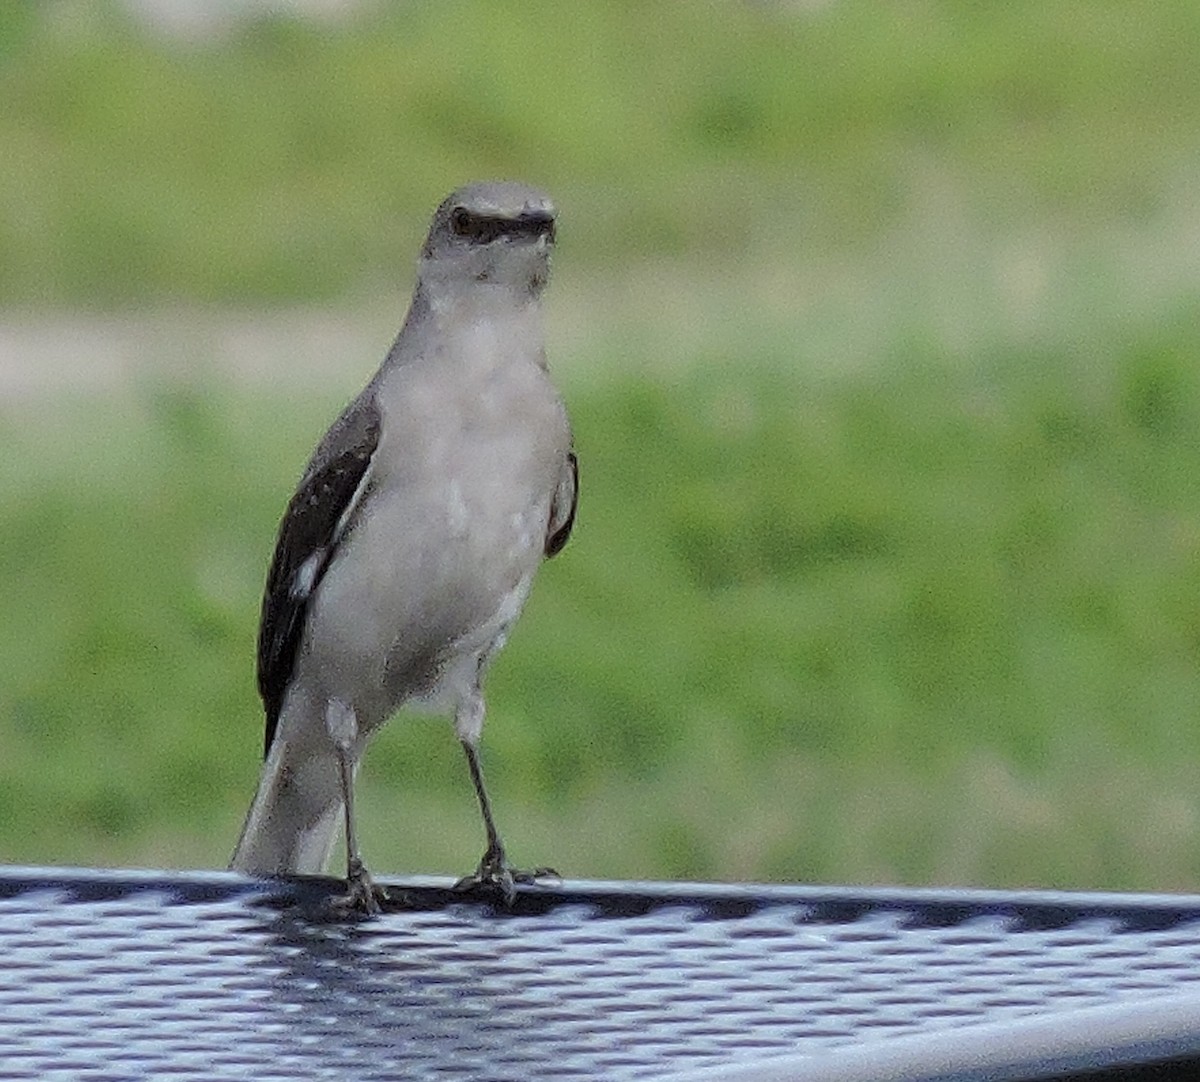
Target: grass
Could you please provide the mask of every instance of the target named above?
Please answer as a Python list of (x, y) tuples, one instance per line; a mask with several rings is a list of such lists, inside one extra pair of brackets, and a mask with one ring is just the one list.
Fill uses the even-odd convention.
[[(491, 678), (485, 752), (502, 818), (518, 856), (556, 862), (574, 875), (724, 877), (1168, 888), (1196, 883), (1193, 703), (1200, 694), (1197, 541), (1200, 536), (1200, 380), (1194, 363), (1191, 306), (1166, 325), (1110, 343), (1105, 354), (985, 355), (972, 364), (899, 345), (882, 370), (818, 371), (768, 349), (679, 372), (629, 376), (630, 362), (598, 353), (571, 361), (566, 380), (585, 472), (580, 526), (566, 554), (545, 568), (528, 611)], [(289, 405), (225, 386), (190, 390), (164, 384), (137, 397), (74, 403), (61, 418), (8, 416), (0, 481), (0, 572), (15, 619), (0, 630), (3, 854), (7, 860), (213, 865), (224, 861), (255, 778), (260, 721), (250, 667), (258, 596), (277, 516), (305, 452), (334, 405), (306, 397)], [(480, 833), (463, 765), (447, 724), (423, 719), (393, 723), (372, 749), (364, 775), (365, 842), (377, 868), (459, 872), (476, 859)]]
[(833, 250), (862, 254), (890, 231), (955, 209), (1018, 236), (1054, 223), (1069, 230), (1146, 223), (1189, 199), (1200, 143), (1194, 57), (1200, 10), (1187, 1), (1098, 5), (1080, 0), (1018, 0), (1002, 5), (853, 0), (814, 5), (706, 0), (692, 4), (594, 3), (567, 14), (553, 2), (382, 4), (340, 24), (265, 17), (239, 23), (222, 39), (193, 41), (156, 37), (111, 2), (80, 0), (69, 5), (7, 5), (0, 22), (0, 301), (24, 304), (264, 303), (374, 295), (416, 247), (426, 213), (445, 191), (469, 178), (512, 174), (548, 185), (564, 207), (563, 255), (594, 267), (662, 257), (718, 265), (737, 255), (776, 262)]

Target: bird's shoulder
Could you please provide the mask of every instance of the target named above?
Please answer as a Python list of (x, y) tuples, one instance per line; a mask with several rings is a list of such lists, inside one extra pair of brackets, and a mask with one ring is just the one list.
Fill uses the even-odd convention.
[(578, 503), (579, 489), (579, 471), (577, 454), (572, 449), (567, 455), (560, 473), (557, 487), (552, 500), (544, 547), (546, 559), (557, 555), (567, 543), (574, 525)]

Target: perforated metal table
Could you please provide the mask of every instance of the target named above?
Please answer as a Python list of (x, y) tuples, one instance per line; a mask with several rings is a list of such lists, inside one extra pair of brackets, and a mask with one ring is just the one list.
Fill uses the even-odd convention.
[(223, 874), (0, 869), (0, 1076), (6, 1079), (344, 1080), (659, 1079), (837, 1079), (1200, 1078), (1200, 897), (575, 882), (523, 890), (511, 910), (454, 893), (439, 879), (404, 882), (403, 906), (370, 921), (336, 919), (327, 902), (340, 885), (328, 879), (259, 881)]

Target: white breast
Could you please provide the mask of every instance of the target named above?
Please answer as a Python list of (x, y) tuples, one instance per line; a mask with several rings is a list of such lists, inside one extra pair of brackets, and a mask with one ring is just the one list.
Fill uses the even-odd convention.
[(380, 389), (381, 435), (364, 504), (313, 598), (308, 655), (327, 693), (355, 705), (367, 727), (380, 723), (397, 705), (410, 700), (438, 710), (452, 710), (474, 685), (482, 665), (500, 647), (523, 606), (541, 558), (550, 506), (571, 440), (565, 412), (538, 359), (515, 347), (520, 338), (500, 328), (467, 324), (437, 355), (390, 371)]

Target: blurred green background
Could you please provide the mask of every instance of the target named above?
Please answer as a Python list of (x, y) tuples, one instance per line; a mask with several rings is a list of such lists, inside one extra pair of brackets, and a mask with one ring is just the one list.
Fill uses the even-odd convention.
[[(0, 860), (196, 867), (224, 865), (255, 783), (262, 727), (252, 667), (259, 596), (278, 518), (313, 442), (379, 362), (402, 316), (427, 215), (448, 189), (473, 178), (518, 177), (546, 186), (561, 205), (560, 243), (548, 312), (551, 361), (575, 419), (584, 489), (575, 539), (542, 573), (530, 607), (491, 676), (483, 755), (512, 857), (578, 875), (1200, 890), (1200, 296), (1200, 7), (1190, 0), (1152, 2), (860, 0), (590, 4), (449, 2), (276, 5), (65, 0), (0, 6), (0, 737)], [(476, 807), (448, 722), (393, 722), (370, 750), (362, 777), (363, 849), (376, 873), (469, 871), (483, 847)]]

